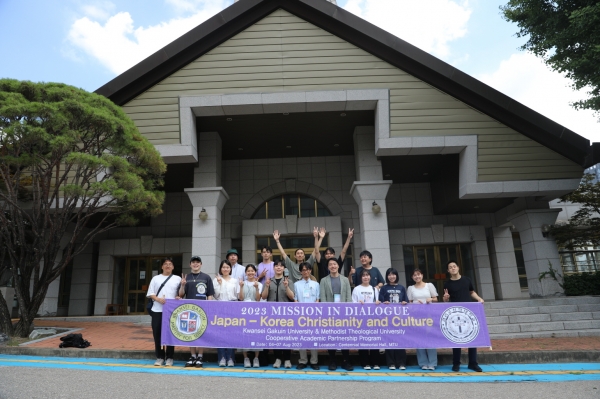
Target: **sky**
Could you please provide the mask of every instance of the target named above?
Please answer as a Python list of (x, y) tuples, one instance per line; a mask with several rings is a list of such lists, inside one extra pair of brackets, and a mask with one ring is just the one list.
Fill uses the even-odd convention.
[[(232, 0), (0, 0), (0, 50), (3, 60), (0, 64), (0, 78), (65, 83), (93, 91), (218, 12), (233, 4)], [(568, 104), (586, 97), (585, 93), (571, 90), (569, 80), (545, 66), (540, 59), (519, 49), (526, 39), (516, 37), (517, 26), (504, 20), (499, 9), (508, 0), (337, 0), (339, 6), (422, 49), (592, 141), (600, 141), (600, 121), (591, 111), (577, 111)]]

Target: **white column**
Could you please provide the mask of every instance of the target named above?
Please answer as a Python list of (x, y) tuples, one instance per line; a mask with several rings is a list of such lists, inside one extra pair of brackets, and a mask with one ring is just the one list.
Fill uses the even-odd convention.
[[(202, 271), (211, 275), (216, 272), (221, 259), (221, 236), (222, 210), (229, 197), (222, 187), (209, 187), (207, 188), (189, 188), (185, 190), (189, 197), (193, 207), (192, 242), (192, 255), (197, 255), (201, 257), (203, 266)], [(199, 215), (204, 208), (208, 216), (206, 221), (201, 220)]]
[(550, 225), (554, 224), (561, 209), (529, 209), (517, 213), (506, 218), (515, 225), (520, 235), (527, 276), (530, 297), (542, 297), (553, 296), (563, 294), (562, 288), (552, 278), (547, 277), (539, 281), (539, 274), (549, 270), (549, 263), (562, 274), (562, 269), (555, 240), (551, 237), (543, 237), (541, 226), (545, 224)]
[(490, 235), (488, 238), (488, 243), (490, 250), (490, 256), (492, 271), (494, 278), (495, 290), (497, 299), (514, 299), (521, 298), (521, 292), (514, 248), (510, 227), (495, 227), (490, 229)]

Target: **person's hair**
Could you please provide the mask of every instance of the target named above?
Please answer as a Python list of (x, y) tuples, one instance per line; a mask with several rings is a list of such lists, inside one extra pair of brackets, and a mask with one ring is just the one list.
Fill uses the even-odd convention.
[(411, 276), (415, 274), (416, 273), (420, 273), (418, 274), (424, 275), (422, 271), (418, 268), (414, 268), (412, 273)]
[(359, 254), (359, 258), (365, 255), (369, 257), (370, 259), (370, 264), (371, 264), (373, 260), (373, 256), (372, 255), (369, 251), (365, 250), (363, 251)]
[(304, 251), (302, 252), (306, 255), (305, 251), (301, 248), (299, 248), (295, 250), (294, 254), (296, 255), (298, 251)]
[(274, 252), (273, 251), (271, 247), (269, 246), (264, 246), (261, 248), (261, 252), (265, 250), (270, 253)]
[(285, 267), (285, 263), (281, 260), (278, 260), (274, 262), (274, 266), (281, 265)]
[(390, 274), (392, 274), (396, 276), (395, 284), (399, 284), (399, 275), (398, 271), (394, 268), (388, 268), (385, 275), (386, 283), (389, 284), (390, 284), (389, 277)]
[(246, 273), (248, 269), (251, 268), (256, 272), (257, 270), (256, 266), (252, 264), (248, 264), (247, 266), (246, 264), (245, 271)]
[(326, 247), (325, 253), (329, 252), (334, 255), (335, 255), (335, 251), (332, 247), (328, 247), (327, 249)]
[[(222, 275), (222, 267), (225, 265), (229, 266), (231, 270), (231, 265), (229, 261), (225, 260), (222, 260), (219, 267), (218, 273), (221, 275)], [(230, 273), (231, 275), (231, 271), (230, 269)]]
[(339, 269), (341, 266), (338, 260), (339, 259), (334, 258), (330, 258), (327, 262), (327, 266), (329, 266), (329, 264), (331, 261), (335, 261), (338, 266)]
[(311, 264), (307, 262), (302, 262), (299, 266), (299, 271), (302, 271), (303, 268), (307, 268), (308, 270), (312, 271), (313, 268)]
[(163, 264), (164, 265), (167, 261), (172, 263), (174, 266), (174, 262), (172, 257), (166, 257), (162, 259), (161, 260), (161, 268)]
[(455, 260), (450, 260), (447, 262), (446, 269), (447, 269), (451, 263), (452, 263), (456, 264), (458, 268), (460, 268), (458, 264)]
[(363, 269), (360, 276), (361, 276), (361, 280), (362, 278), (362, 276), (367, 275), (370, 277), (371, 277), (371, 276), (368, 270)]

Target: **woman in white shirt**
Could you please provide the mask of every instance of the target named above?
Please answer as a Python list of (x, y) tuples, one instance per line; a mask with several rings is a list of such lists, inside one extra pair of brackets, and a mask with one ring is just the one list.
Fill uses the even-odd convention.
[[(380, 304), (379, 297), (379, 289), (370, 285), (371, 276), (368, 269), (361, 272), (361, 278), (362, 284), (355, 287), (352, 293), (352, 300), (354, 303), (369, 304)], [(373, 349), (368, 350), (358, 350), (361, 366), (366, 370), (371, 370), (371, 364), (374, 370), (380, 370), (379, 363), (380, 357), (379, 350)]]
[[(408, 287), (407, 294), (410, 302), (414, 304), (429, 304), (433, 302), (437, 302), (438, 293), (434, 285), (423, 281), (423, 273), (418, 269), (414, 269), (412, 278), (415, 283), (414, 285)], [(437, 349), (416, 349), (418, 365), (424, 370), (435, 370), (437, 363)]]
[[(248, 264), (245, 269), (246, 273), (246, 281), (240, 280), (239, 283), (240, 289), (239, 287), (238, 299), (241, 301), (260, 301), (260, 295), (262, 291), (262, 284), (257, 279), (257, 271), (256, 266), (252, 264)], [(260, 367), (259, 356), (259, 351), (252, 349), (243, 349), (244, 363), (245, 368), (253, 367), (257, 368)], [(247, 355), (249, 350), (255, 351), (255, 356), (252, 365)]]
[[(223, 260), (220, 264), (218, 274), (213, 280), (213, 286), (215, 291), (214, 298), (220, 301), (238, 301), (239, 284), (237, 279), (232, 277), (231, 274), (232, 269), (231, 265), (227, 260)], [(234, 348), (217, 348), (219, 363), (219, 367), (233, 367), (235, 363), (234, 360)]]

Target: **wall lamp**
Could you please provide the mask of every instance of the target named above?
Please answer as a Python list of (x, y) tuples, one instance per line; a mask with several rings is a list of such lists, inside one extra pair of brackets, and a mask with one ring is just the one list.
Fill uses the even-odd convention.
[(551, 226), (547, 224), (543, 224), (541, 227), (541, 229), (543, 237), (548, 237), (550, 232)]
[(202, 221), (206, 221), (208, 217), (208, 215), (205, 209), (203, 208), (202, 208), (200, 213), (199, 214), (199, 219)]
[(381, 207), (374, 201), (372, 205), (372, 210), (374, 214), (379, 214), (381, 211)]

